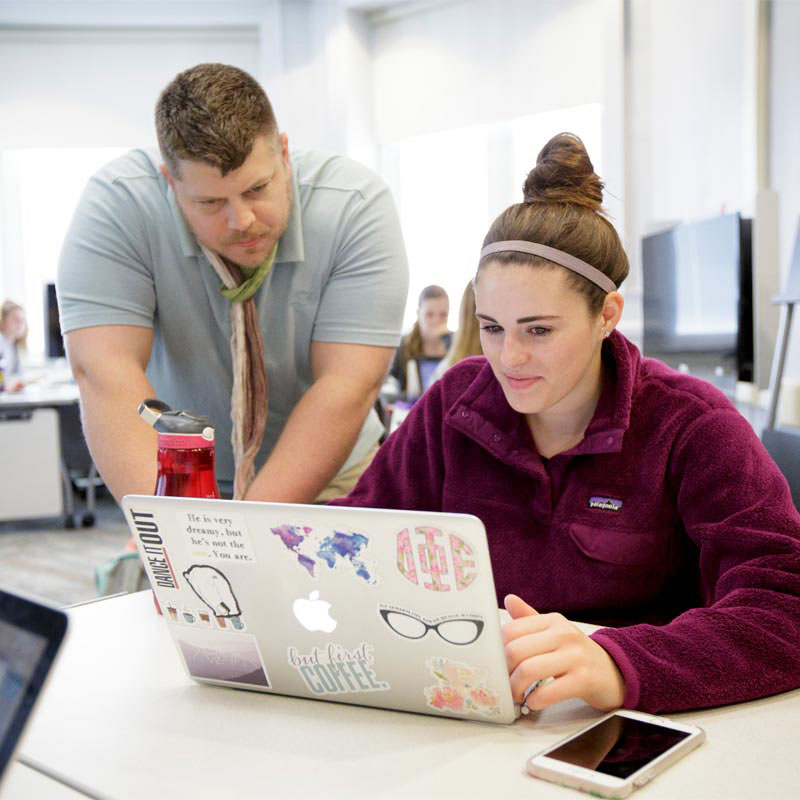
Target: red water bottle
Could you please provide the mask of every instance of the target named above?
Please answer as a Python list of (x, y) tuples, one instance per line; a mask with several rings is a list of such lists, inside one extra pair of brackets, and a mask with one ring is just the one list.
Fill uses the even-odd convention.
[[(166, 404), (156, 399), (146, 399), (139, 405), (138, 414), (158, 431), (157, 479), (154, 494), (164, 496), (176, 496), (218, 499), (220, 494), (215, 475), (214, 429), (209, 417), (186, 411), (174, 411)], [(158, 613), (162, 614), (157, 598), (153, 593), (153, 599)]]
[(155, 399), (147, 399), (139, 405), (139, 415), (158, 431), (157, 478), (154, 495), (208, 498), (219, 498), (220, 494), (215, 475), (214, 429), (209, 417), (186, 411), (174, 411), (166, 404)]

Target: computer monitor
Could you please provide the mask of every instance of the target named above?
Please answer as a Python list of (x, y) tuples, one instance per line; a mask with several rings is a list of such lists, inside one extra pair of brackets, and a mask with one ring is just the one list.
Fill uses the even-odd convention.
[(45, 285), (44, 308), (45, 336), (45, 353), (48, 358), (58, 358), (65, 357), (65, 350), (61, 330), (55, 283), (49, 283)]
[(671, 229), (647, 236), (642, 240), (644, 354), (661, 360), (673, 367), (706, 379), (732, 394), (737, 380), (753, 381), (753, 307), (751, 222), (737, 214), (727, 214), (711, 219), (679, 225)]

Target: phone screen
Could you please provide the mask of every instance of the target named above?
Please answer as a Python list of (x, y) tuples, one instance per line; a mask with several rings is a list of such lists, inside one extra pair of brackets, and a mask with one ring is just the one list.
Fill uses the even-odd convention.
[(623, 779), (628, 777), (690, 735), (686, 732), (647, 722), (618, 715), (614, 715), (544, 755), (550, 758)]

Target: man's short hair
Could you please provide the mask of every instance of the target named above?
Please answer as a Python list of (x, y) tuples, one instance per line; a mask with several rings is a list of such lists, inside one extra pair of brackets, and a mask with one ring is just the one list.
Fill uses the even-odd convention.
[(170, 172), (179, 179), (178, 161), (182, 159), (202, 162), (218, 169), (223, 176), (242, 165), (249, 155), (256, 138), (265, 135), (277, 143), (278, 127), (271, 105), (264, 91), (255, 79), (243, 70), (229, 65), (211, 63), (197, 65), (178, 74), (159, 96), (155, 111), (155, 122), (160, 151)]

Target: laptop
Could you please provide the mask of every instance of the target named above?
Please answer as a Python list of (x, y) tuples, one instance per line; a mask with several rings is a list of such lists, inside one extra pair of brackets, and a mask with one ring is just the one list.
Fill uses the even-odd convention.
[(512, 699), (485, 530), (480, 520), (472, 515), (150, 496), (126, 496), (121, 504), (165, 620), (188, 676), (199, 683), (493, 723), (512, 723), (518, 714)]
[(52, 667), (67, 631), (67, 616), (61, 611), (15, 594), (0, 590), (0, 778), (14, 755), (19, 740)]

